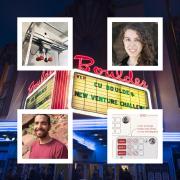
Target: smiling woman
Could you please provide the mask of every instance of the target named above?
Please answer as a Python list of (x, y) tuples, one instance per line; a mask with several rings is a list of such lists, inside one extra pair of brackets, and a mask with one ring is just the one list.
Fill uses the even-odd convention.
[(114, 59), (113, 61), (115, 65), (130, 66), (142, 65), (144, 66), (149, 65), (147, 66), (157, 65), (156, 58), (156, 53), (154, 44), (154, 40), (152, 36), (153, 29), (149, 28), (152, 26), (148, 25), (148, 26), (143, 23), (127, 23), (129, 24), (124, 24), (119, 27), (120, 32), (117, 32), (117, 36), (114, 41), (113, 48), (114, 55)]
[(125, 50), (129, 57), (128, 61), (124, 62), (122, 62), (122, 66), (124, 64), (132, 65), (136, 65), (138, 64), (138, 60), (140, 56), (142, 51), (143, 45), (139, 36), (137, 32), (137, 31), (131, 29), (127, 29), (124, 34), (124, 36), (123, 41)]

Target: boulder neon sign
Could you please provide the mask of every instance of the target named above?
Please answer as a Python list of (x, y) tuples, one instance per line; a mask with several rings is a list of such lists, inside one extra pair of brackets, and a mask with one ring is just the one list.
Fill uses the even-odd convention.
[(91, 57), (83, 55), (75, 55), (74, 58), (74, 60), (78, 61), (78, 66), (77, 68), (81, 70), (89, 72), (92, 71), (96, 74), (111, 78), (124, 82), (136, 85), (141, 87), (148, 88), (148, 86), (145, 80), (141, 80), (140, 78), (134, 77), (134, 75), (132, 71), (129, 71), (128, 75), (127, 75), (123, 77), (123, 71), (109, 71), (101, 68), (97, 66), (92, 67), (95, 63), (95, 60)]
[(35, 89), (44, 81), (55, 71), (43, 71), (39, 80), (37, 81), (32, 81), (28, 88), (28, 92), (30, 93)]
[[(123, 71), (109, 71), (97, 66), (94, 66), (95, 62), (95, 60), (91, 57), (84, 55), (76, 55), (75, 54), (74, 59), (77, 63), (77, 69), (89, 72), (93, 72), (93, 73), (107, 77), (118, 80), (124, 82), (136, 85), (141, 87), (148, 88), (147, 82), (144, 80), (139, 79), (141, 78), (135, 77), (133, 71), (129, 71), (127, 75), (124, 75)], [(43, 71), (40, 78), (41, 79), (36, 82), (34, 81), (29, 85), (28, 90), (29, 94), (30, 93), (35, 89), (45, 80), (55, 71)]]

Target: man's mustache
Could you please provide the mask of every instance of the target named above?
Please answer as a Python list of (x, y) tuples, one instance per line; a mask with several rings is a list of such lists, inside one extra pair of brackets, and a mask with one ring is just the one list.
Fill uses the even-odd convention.
[(35, 132), (38, 131), (45, 131), (45, 130), (41, 128), (37, 128), (36, 127)]

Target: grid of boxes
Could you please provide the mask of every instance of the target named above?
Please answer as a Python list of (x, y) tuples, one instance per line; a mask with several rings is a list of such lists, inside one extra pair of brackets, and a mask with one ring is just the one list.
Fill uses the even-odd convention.
[[(72, 112), (94, 115), (106, 117), (108, 121), (107, 127), (108, 131), (108, 163), (127, 163), (129, 159), (134, 163), (143, 162), (144, 151), (147, 142), (151, 145), (149, 137), (144, 138), (136, 136), (131, 132), (130, 122), (120, 122), (120, 118), (115, 120), (107, 113), (109, 109), (118, 109), (117, 113), (123, 113), (127, 110), (139, 109), (135, 112), (142, 112), (142, 115), (147, 115), (151, 108), (151, 103), (149, 91), (144, 88), (140, 88), (135, 85), (129, 85), (126, 83), (113, 80), (81, 71), (73, 70), (72, 52), (73, 52), (73, 18), (18, 18), (18, 70), (33, 71), (54, 71), (54, 73), (34, 85), (32, 92), (28, 96), (24, 105), (25, 109), (18, 111), (18, 163), (47, 163), (46, 159), (27, 159), (22, 158), (22, 128), (23, 124), (22, 119), (23, 115), (30, 114), (52, 114), (67, 115), (68, 127), (67, 137), (68, 158), (61, 161), (57, 159), (50, 159), (48, 163), (73, 163), (72, 146), (73, 137), (72, 118)], [(108, 28), (107, 38), (108, 44), (107, 60), (108, 70), (133, 70), (138, 71), (163, 70), (162, 67), (162, 18), (107, 18)], [(147, 52), (142, 52), (145, 48), (140, 48), (146, 42), (142, 42), (141, 35), (139, 32), (131, 27), (142, 27), (148, 29), (148, 23), (157, 30), (153, 38), (158, 38), (154, 43), (156, 42), (155, 56), (157, 59), (151, 64), (143, 64), (139, 62), (133, 66), (129, 64), (132, 57), (139, 60)], [(119, 64), (114, 61), (114, 51), (116, 48), (114, 42), (114, 34), (113, 29), (117, 27), (118, 25), (122, 31), (128, 26), (135, 38), (131, 37), (125, 32), (122, 40), (126, 53), (125, 62), (128, 64), (124, 66), (124, 59)], [(162, 126), (148, 128), (145, 123), (141, 128), (144, 132), (144, 137), (148, 131), (160, 131), (161, 136), (158, 140), (158, 157), (148, 157), (154, 159), (154, 163), (162, 163), (162, 148), (160, 144), (162, 144), (162, 129), (157, 129)], [(139, 79), (135, 78), (134, 84), (139, 83)], [(162, 116), (158, 120), (161, 125), (162, 121)], [(117, 138), (113, 140), (113, 133)], [(117, 58), (120, 50), (116, 52)], [(122, 134), (129, 133), (127, 137)], [(144, 162), (148, 163), (147, 158)], [(156, 138), (153, 140), (157, 142)]]

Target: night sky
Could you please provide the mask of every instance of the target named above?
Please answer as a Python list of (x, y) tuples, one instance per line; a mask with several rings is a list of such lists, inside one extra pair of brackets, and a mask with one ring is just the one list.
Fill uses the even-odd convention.
[(2, 2), (1, 0), (0, 11), (1, 23), (0, 28), (1, 26), (0, 35), (0, 47), (4, 47), (7, 44), (11, 43), (15, 43), (17, 40), (17, 27), (16, 25), (17, 21), (17, 17), (55, 17), (62, 12), (65, 8), (66, 7), (74, 1), (72, 0), (51, 0), (47, 1), (43, 0), (32, 0), (28, 1), (24, 0), (3, 0)]
[[(0, 47), (4, 47), (7, 44), (11, 43), (16, 42), (17, 33), (16, 30), (17, 29), (16, 25), (17, 21), (17, 17), (55, 17), (62, 12), (65, 8), (66, 7), (76, 1), (74, 0), (33, 0), (29, 1), (23, 0), (1, 0), (0, 9), (1, 24), (0, 27), (1, 27), (0, 34)], [(179, 8), (180, 6), (180, 1), (176, 0), (172, 0), (171, 3), (171, 11), (174, 16), (179, 16), (180, 14)], [(145, 3), (149, 3), (147, 2), (149, 1), (145, 0)], [(126, 0), (127, 2), (131, 0)]]

